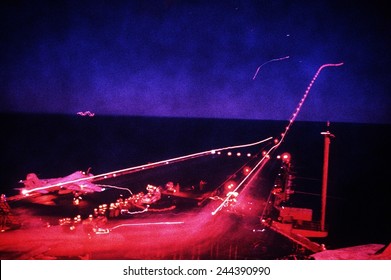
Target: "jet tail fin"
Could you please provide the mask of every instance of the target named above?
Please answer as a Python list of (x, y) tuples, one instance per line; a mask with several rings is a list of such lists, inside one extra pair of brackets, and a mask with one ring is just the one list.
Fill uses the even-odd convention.
[(43, 184), (42, 182), (35, 173), (30, 173), (26, 175), (26, 180), (23, 181), (25, 188), (30, 189), (41, 187)]

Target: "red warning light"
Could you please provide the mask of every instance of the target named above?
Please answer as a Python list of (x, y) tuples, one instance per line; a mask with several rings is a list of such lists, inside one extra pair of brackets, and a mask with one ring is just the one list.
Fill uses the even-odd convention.
[(291, 159), (291, 155), (290, 154), (286, 152), (287, 153), (283, 153), (281, 156), (282, 161), (286, 163), (289, 163)]
[(243, 172), (244, 175), (248, 175), (251, 171), (251, 168), (247, 166), (245, 166), (242, 172)]
[(227, 192), (229, 192), (235, 189), (237, 185), (237, 183), (233, 181), (228, 181), (227, 183), (226, 181), (225, 188)]

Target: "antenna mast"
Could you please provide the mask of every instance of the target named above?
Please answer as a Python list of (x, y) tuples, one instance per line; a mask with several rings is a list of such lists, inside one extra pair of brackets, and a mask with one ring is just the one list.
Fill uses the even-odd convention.
[[(322, 185), (321, 206), (321, 219), (320, 223), (321, 227), (321, 231), (325, 231), (326, 208), (327, 196), (327, 192), (328, 172), (329, 150), (330, 140), (333, 136), (333, 138), (336, 137), (327, 130), (326, 132), (321, 132), (322, 135), (324, 135), (324, 151), (323, 172)], [(327, 127), (329, 127), (331, 122), (327, 121)]]

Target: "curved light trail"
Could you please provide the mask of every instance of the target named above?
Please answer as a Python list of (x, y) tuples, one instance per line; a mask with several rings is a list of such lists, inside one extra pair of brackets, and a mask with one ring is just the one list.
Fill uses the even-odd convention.
[[(237, 192), (238, 190), (255, 171), (259, 168), (264, 166), (266, 162), (270, 157), (270, 153), (278, 148), (285, 138), (287, 133), (295, 120), (301, 109), (301, 108), (305, 101), (310, 91), (312, 86), (320, 73), (324, 68), (329, 67), (335, 67), (342, 66), (344, 63), (339, 63), (337, 64), (325, 64), (321, 66), (315, 74), (308, 87), (303, 97), (300, 101), (298, 106), (290, 118), (289, 123), (286, 127), (284, 132), (281, 135), (281, 139), (273, 146), (268, 150), (256, 165), (249, 173), (237, 186), (232, 192)], [(214, 215), (221, 210), (231, 197), (229, 194), (223, 201), (211, 214)]]
[(256, 77), (261, 67), (262, 67), (267, 64), (271, 62), (276, 61), (287, 59), (290, 57), (288, 56), (286, 56), (284, 57), (272, 59), (260, 65), (257, 69), (253, 77), (253, 79), (254, 81)]

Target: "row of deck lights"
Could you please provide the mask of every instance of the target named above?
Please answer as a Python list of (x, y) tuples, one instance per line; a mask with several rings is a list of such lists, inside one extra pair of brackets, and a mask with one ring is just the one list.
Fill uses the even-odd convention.
[[(242, 155), (242, 153), (241, 152), (237, 152), (236, 155), (237, 157), (241, 157)], [(227, 152), (228, 157), (229, 156), (231, 156), (234, 154), (231, 152)], [(246, 155), (247, 157), (251, 157), (251, 153), (247, 153)], [(221, 152), (218, 152), (218, 154), (221, 154)]]

